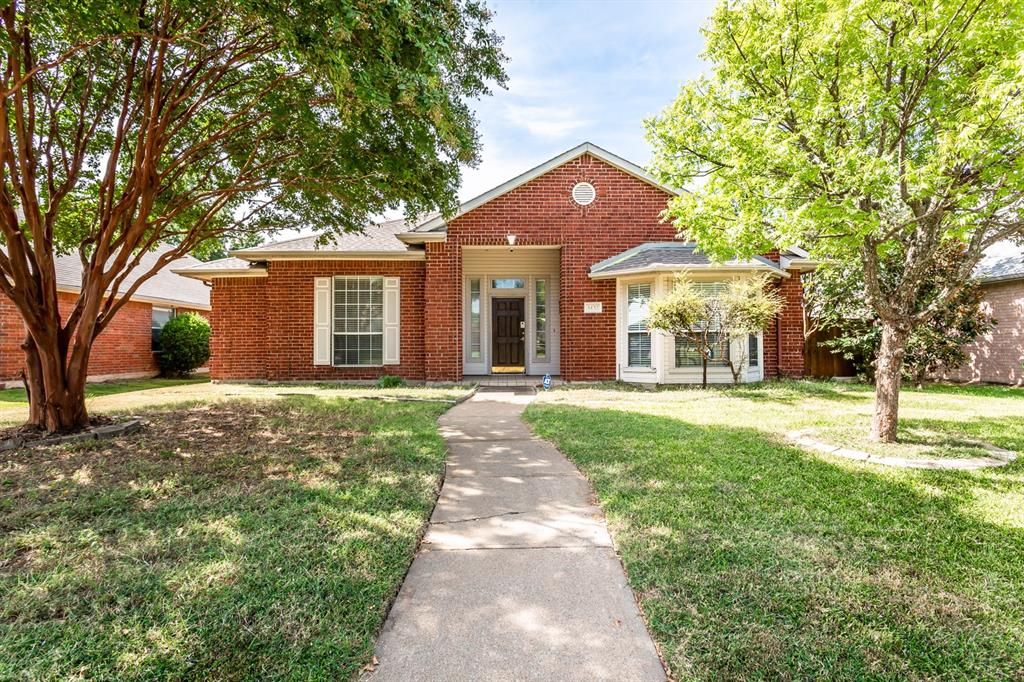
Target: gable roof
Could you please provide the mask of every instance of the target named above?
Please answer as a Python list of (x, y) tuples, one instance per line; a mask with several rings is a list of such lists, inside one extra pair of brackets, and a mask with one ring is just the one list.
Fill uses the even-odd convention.
[(233, 251), (232, 256), (247, 261), (255, 261), (279, 259), (357, 257), (361, 258), (374, 257), (389, 259), (421, 259), (425, 257), (423, 250), (411, 247), (398, 239), (397, 235), (410, 230), (413, 226), (402, 219), (368, 225), (360, 232), (335, 235), (323, 246), (317, 245), (318, 236), (304, 236)]
[[(200, 282), (180, 276), (174, 270), (203, 263), (189, 254), (169, 263), (150, 278), (142, 283), (130, 299), (150, 303), (209, 309), (209, 288)], [(54, 266), (58, 290), (80, 292), (83, 268), (77, 252), (72, 254), (55, 256)], [(125, 291), (153, 266), (160, 255), (173, 247), (165, 244), (143, 254), (139, 263), (129, 274), (119, 288), (120, 291)]]
[[(641, 167), (590, 142), (585, 142), (562, 153), (476, 197), (460, 205), (452, 220), (486, 203), (527, 183), (548, 172), (585, 154), (589, 154), (602, 161), (622, 171), (672, 195), (680, 194), (681, 190), (660, 183), (656, 178)], [(421, 240), (423, 233), (439, 232), (445, 230), (448, 222), (443, 216), (439, 215), (424, 221), (400, 237), (410, 241)]]
[(732, 260), (717, 264), (713, 263), (709, 257), (698, 250), (696, 242), (649, 242), (627, 250), (593, 265), (590, 271), (590, 278), (595, 279), (608, 278), (650, 272), (659, 272), (701, 269), (730, 270), (765, 270), (777, 276), (788, 278), (788, 274), (768, 258), (757, 256), (749, 260)]

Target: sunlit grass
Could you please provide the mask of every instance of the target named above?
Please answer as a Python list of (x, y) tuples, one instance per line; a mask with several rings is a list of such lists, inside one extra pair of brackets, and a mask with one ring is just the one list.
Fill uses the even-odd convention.
[[(705, 391), (688, 389), (638, 393), (604, 389), (562, 390), (546, 394), (525, 413), (540, 434), (553, 440), (589, 476), (608, 515), (615, 542), (663, 654), (678, 679), (906, 678), (917, 679), (1019, 679), (1024, 671), (1024, 464), (966, 473), (894, 469), (806, 451), (786, 442), (785, 432), (795, 429), (853, 429), (853, 439), (865, 433), (871, 412), (871, 392), (866, 386), (788, 382)], [(1006, 388), (936, 387), (903, 393), (904, 430), (984, 440), (1011, 450), (1024, 450), (1024, 392)]]

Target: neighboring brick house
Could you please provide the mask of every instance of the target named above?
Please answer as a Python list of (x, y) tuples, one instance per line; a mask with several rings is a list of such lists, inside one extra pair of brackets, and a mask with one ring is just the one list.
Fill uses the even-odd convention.
[[(787, 306), (775, 325), (722, 352), (743, 354), (751, 360), (745, 379), (803, 375), (802, 273), (814, 265), (799, 248), (744, 261), (713, 264), (660, 218), (674, 190), (660, 184), (640, 167), (586, 142), (462, 205), (449, 221), (436, 216), (412, 225), (397, 220), (369, 227), (362, 233), (342, 236), (320, 248), (312, 236), (236, 251), (233, 258), (174, 270), (180, 274), (212, 282), (213, 330), (211, 377), (226, 380), (357, 380), (392, 374), (412, 380), (449, 381), (495, 373), (552, 374), (569, 381), (622, 380), (647, 383), (681, 383), (700, 381), (700, 359), (680, 341), (646, 328), (648, 301), (669, 291), (675, 274), (683, 270), (696, 280), (709, 283), (766, 272), (783, 293)], [(728, 368), (716, 362), (708, 374), (711, 381), (733, 381)]]
[(982, 382), (1019, 385), (1024, 385), (1024, 294), (1024, 251), (1003, 243), (1003, 252), (989, 255), (979, 265), (975, 273), (984, 288), (983, 310), (994, 318), (997, 323), (993, 330), (964, 347), (968, 360), (958, 369), (939, 372), (937, 378), (965, 382)]
[[(156, 376), (159, 372), (154, 353), (160, 329), (167, 320), (178, 312), (194, 311), (208, 316), (210, 309), (210, 288), (203, 282), (173, 274), (170, 268), (195, 266), (201, 262), (188, 256), (174, 261), (140, 286), (129, 302), (118, 311), (112, 322), (95, 340), (89, 360), (89, 381), (96, 381)], [(25, 327), (19, 312), (8, 298), (0, 294), (0, 387), (20, 386), (24, 363), (24, 356), (21, 346), (25, 338)], [(82, 266), (77, 254), (56, 257), (55, 265), (59, 303), (63, 315), (69, 314), (77, 298), (81, 280)], [(164, 248), (143, 255), (134, 272), (141, 274), (148, 271)], [(124, 286), (130, 286), (135, 280), (130, 275)]]

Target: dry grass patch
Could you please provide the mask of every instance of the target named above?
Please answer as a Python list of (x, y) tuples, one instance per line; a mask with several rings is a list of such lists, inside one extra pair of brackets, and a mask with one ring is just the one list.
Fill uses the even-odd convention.
[(435, 426), (444, 403), (394, 403), (294, 395), (274, 400), (236, 400), (143, 412), (149, 424), (141, 433), (108, 441), (5, 453), (0, 473), (0, 679), (22, 676), (41, 679), (82, 677), (111, 679), (250, 678), (343, 678), (352, 676), (371, 656), (373, 638), (402, 579), (435, 500), (443, 470), (444, 448)]

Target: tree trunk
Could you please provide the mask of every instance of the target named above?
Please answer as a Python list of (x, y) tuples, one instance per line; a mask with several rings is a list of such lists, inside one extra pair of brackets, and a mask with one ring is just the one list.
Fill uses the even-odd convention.
[(875, 381), (875, 405), (870, 437), (875, 441), (891, 443), (897, 442), (898, 410), (902, 366), (909, 334), (909, 325), (883, 321), (882, 326), (882, 339), (877, 361)]
[(30, 340), (24, 344), (26, 359), (26, 386), (29, 392), (30, 414), (29, 424), (42, 428), (49, 432), (63, 432), (79, 430), (87, 427), (90, 422), (85, 403), (84, 389), (87, 366), (75, 361), (67, 362), (58, 342), (40, 344)]
[(707, 388), (707, 379), (708, 359), (706, 355), (702, 354), (702, 388)]

